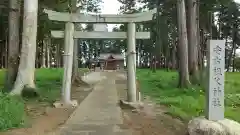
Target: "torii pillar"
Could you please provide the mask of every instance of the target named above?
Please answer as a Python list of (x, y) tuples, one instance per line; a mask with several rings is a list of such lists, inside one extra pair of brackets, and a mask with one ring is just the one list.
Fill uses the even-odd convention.
[(136, 60), (135, 62), (136, 54), (136, 32), (135, 23), (131, 22), (128, 23), (127, 32), (127, 79), (128, 77), (127, 85), (128, 93), (127, 91), (128, 102), (136, 102), (137, 100), (136, 80), (136, 64), (135, 66)]
[[(106, 14), (98, 15), (86, 15), (81, 13), (79, 14), (75, 13), (69, 14), (71, 13), (63, 13), (44, 9), (44, 12), (48, 14), (48, 18), (53, 21), (59, 21), (67, 23), (65, 29), (65, 34), (60, 33), (56, 33), (57, 37), (65, 37), (65, 41), (64, 74), (63, 85), (62, 87), (64, 104), (71, 104), (72, 101), (70, 99), (71, 81), (70, 83), (71, 78), (73, 54), (72, 55), (73, 49), (73, 39), (76, 38), (127, 38), (128, 44), (128, 54), (127, 62), (128, 72), (127, 70), (128, 81), (127, 85), (128, 89), (127, 94), (128, 92), (128, 102), (136, 102), (137, 97), (136, 82), (136, 37), (147, 34), (149, 33), (136, 33), (135, 23), (139, 22), (143, 22), (152, 20), (154, 13), (156, 13), (156, 9), (147, 12), (131, 14), (113, 15)], [(74, 31), (73, 23), (110, 23), (117, 24), (128, 23), (128, 30), (126, 34), (121, 32), (117, 33), (111, 32), (113, 33), (93, 32), (87, 32), (83, 33)], [(139, 38), (142, 39), (144, 38)]]

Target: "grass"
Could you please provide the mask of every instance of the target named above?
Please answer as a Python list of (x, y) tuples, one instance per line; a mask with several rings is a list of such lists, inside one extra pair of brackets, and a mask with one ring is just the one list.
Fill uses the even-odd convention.
[[(37, 90), (39, 92), (40, 96), (37, 98), (24, 98), (13, 96), (9, 96), (5, 94), (0, 93), (0, 130), (6, 130), (11, 128), (15, 128), (23, 126), (26, 124), (26, 115), (25, 110), (24, 108), (25, 104), (49, 104), (49, 105), (60, 98), (61, 92), (63, 69), (57, 69), (51, 68), (53, 69), (37, 69), (36, 72), (36, 80), (35, 78)], [(0, 70), (0, 88), (3, 88), (5, 74), (4, 70)], [(89, 70), (86, 69), (81, 69), (81, 72), (85, 72)]]
[[(167, 113), (174, 117), (180, 118), (184, 121), (188, 121), (193, 117), (204, 115), (205, 97), (204, 90), (200, 87), (196, 86), (192, 86), (187, 89), (183, 89), (177, 88), (178, 76), (177, 72), (173, 71), (157, 70), (157, 72), (153, 73), (148, 69), (140, 69), (137, 71), (137, 75), (140, 82), (141, 87), (141, 91), (146, 95), (151, 97), (158, 103), (168, 107)], [(239, 118), (240, 109), (240, 73), (237, 72), (233, 73), (226, 73), (225, 78), (225, 115), (226, 117), (240, 122), (240, 116)]]

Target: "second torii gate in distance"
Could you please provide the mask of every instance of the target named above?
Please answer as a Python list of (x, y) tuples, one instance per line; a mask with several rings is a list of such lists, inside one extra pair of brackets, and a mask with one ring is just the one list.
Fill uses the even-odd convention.
[[(65, 28), (65, 32), (61, 31), (51, 31), (52, 36), (56, 38), (64, 38), (65, 49), (64, 52), (66, 57), (64, 60), (64, 72), (62, 88), (63, 94), (63, 100), (64, 104), (71, 104), (70, 94), (71, 92), (71, 82), (73, 54), (74, 38), (87, 38), (102, 39), (100, 38), (122, 39), (127, 38), (127, 89), (128, 89), (127, 93), (129, 102), (137, 102), (136, 87), (136, 39), (145, 39), (150, 38), (150, 32), (136, 32), (136, 28), (135, 23), (138, 22), (143, 22), (152, 20), (154, 12), (156, 14), (156, 9), (146, 12), (131, 14), (107, 15), (108, 14), (98, 15), (88, 15), (81, 13), (71, 13), (73, 14), (67, 13), (57, 12), (49, 10), (44, 10), (50, 20), (66, 22)], [(128, 28), (127, 32), (86, 32), (74, 31), (74, 23), (110, 23), (117, 24), (126, 23), (128, 24)]]

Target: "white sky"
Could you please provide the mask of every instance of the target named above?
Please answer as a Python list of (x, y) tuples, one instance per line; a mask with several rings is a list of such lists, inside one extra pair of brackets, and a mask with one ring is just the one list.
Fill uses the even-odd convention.
[[(120, 3), (116, 0), (103, 0), (102, 9), (102, 14), (115, 14), (119, 13), (118, 11), (121, 5), (121, 3)], [(109, 31), (113, 29), (112, 28), (116, 25), (114, 24), (108, 24), (108, 29)], [(239, 3), (240, 3), (240, 0), (234, 0)]]
[[(102, 9), (102, 14), (115, 14), (119, 13), (118, 11), (121, 5), (121, 3), (120, 3), (116, 0), (103, 0)], [(115, 25), (116, 24), (108, 24), (108, 30), (111, 31), (112, 29)]]
[(103, 5), (102, 9), (102, 13), (105, 14), (117, 14), (119, 9), (121, 5), (117, 0), (103, 0), (103, 2), (102, 7)]
[[(118, 11), (121, 5), (121, 3), (120, 3), (116, 0), (103, 0), (102, 9), (102, 14), (115, 14), (119, 13)], [(108, 31), (111, 31), (112, 29), (115, 25), (116, 24), (108, 24)], [(240, 0), (235, 0), (235, 2), (240, 3)], [(240, 53), (240, 50), (237, 50), (237, 53)]]
[[(117, 14), (119, 9), (121, 5), (117, 0), (103, 0), (102, 9), (102, 13), (105, 14)], [(240, 0), (234, 0), (239, 3), (240, 3)]]

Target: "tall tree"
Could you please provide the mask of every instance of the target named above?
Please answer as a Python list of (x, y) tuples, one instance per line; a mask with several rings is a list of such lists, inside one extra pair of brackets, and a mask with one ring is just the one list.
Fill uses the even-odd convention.
[(137, 11), (136, 8), (136, 6), (137, 0), (118, 0), (122, 5), (120, 8), (120, 12), (127, 14), (130, 14), (136, 11)]
[(14, 83), (15, 82), (18, 70), (19, 56), (19, 37), (20, 13), (20, 8), (21, 0), (10, 0), (9, 3), (9, 7), (10, 11), (9, 16), (8, 22), (9, 20), (9, 25), (8, 48), (8, 61), (6, 78), (5, 85), (5, 89), (9, 91), (10, 90), (11, 90)]
[(193, 82), (197, 82), (199, 81), (198, 72), (198, 46), (197, 42), (198, 38), (197, 29), (198, 24), (197, 21), (197, 0), (188, 0), (188, 19), (189, 19), (188, 24), (188, 56), (189, 74), (192, 75), (193, 80), (191, 81)]
[(35, 67), (36, 51), (37, 31), (37, 24), (38, 4), (38, 0), (24, 0), (24, 11), (23, 24), (22, 43), (22, 47), (21, 51), (20, 62), (17, 76), (12, 92), (11, 90), (11, 94), (15, 95), (19, 95), (21, 94), (23, 89), (26, 88), (26, 90), (32, 90), (33, 93), (35, 89), (34, 77)]
[(178, 0), (177, 3), (178, 22), (178, 30), (179, 38), (178, 49), (179, 53), (178, 55), (180, 56), (179, 61), (179, 87), (187, 87), (190, 83), (189, 77), (188, 64), (188, 42), (187, 35), (186, 20), (185, 3), (185, 1), (183, 0)]
[[(80, 84), (79, 83), (84, 81), (80, 81), (81, 79), (81, 78), (78, 71), (78, 66), (79, 68), (78, 61), (78, 50), (79, 48), (78, 39), (74, 39), (74, 44), (73, 59), (72, 79), (72, 83)], [(78, 7), (77, 9), (77, 0), (70, 0), (69, 2), (70, 8), (69, 12), (72, 13), (78, 13), (80, 11)], [(79, 30), (77, 28), (82, 25), (80, 24), (75, 24), (75, 30)]]

